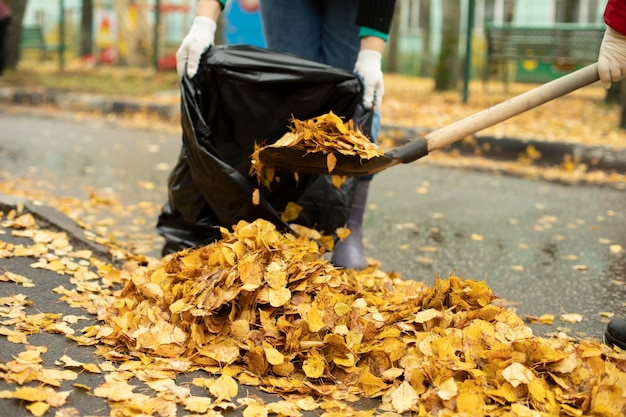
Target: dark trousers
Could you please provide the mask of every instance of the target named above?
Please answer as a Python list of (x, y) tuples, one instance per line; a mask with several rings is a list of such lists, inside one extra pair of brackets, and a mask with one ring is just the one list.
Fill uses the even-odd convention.
[(7, 39), (8, 29), (11, 20), (10, 16), (0, 20), (0, 76), (2, 75), (4, 70), (6, 66), (7, 54)]

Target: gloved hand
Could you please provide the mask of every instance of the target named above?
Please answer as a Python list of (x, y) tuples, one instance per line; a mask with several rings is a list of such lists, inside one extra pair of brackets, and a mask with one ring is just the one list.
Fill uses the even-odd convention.
[(372, 50), (360, 50), (357, 57), (354, 72), (362, 78), (364, 86), (363, 104), (366, 109), (379, 108), (381, 104), (384, 92), (383, 77), (383, 73), (381, 67), (382, 55), (380, 52)]
[(607, 26), (601, 45), (598, 60), (598, 72), (601, 81), (607, 89), (611, 87), (611, 81), (616, 82), (620, 81), (626, 74), (626, 36), (619, 33)]
[(194, 18), (191, 28), (185, 37), (176, 53), (176, 66), (178, 74), (182, 77), (186, 69), (188, 77), (192, 78), (198, 71), (201, 55), (214, 44), (215, 33), (217, 25), (215, 21), (210, 18), (203, 16), (198, 16)]

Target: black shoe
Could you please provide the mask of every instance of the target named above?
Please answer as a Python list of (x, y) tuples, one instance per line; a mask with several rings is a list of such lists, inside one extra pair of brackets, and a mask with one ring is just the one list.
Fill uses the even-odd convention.
[(623, 350), (626, 350), (626, 318), (613, 318), (609, 323), (606, 330), (604, 335), (606, 344), (612, 347), (616, 346)]

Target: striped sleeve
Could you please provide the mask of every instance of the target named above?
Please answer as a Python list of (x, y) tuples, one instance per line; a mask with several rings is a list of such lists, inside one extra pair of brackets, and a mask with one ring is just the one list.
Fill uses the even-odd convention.
[(364, 31), (369, 33), (386, 35), (390, 30), (394, 12), (396, 0), (360, 0), (357, 15), (356, 24), (362, 27), (361, 36), (363, 36)]

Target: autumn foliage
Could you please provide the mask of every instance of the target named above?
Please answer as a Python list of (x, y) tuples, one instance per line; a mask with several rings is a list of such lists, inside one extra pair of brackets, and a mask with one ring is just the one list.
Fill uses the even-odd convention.
[[(0, 241), (0, 258), (31, 257), (37, 260), (30, 266), (69, 276), (69, 287), (62, 285), (54, 289), (62, 301), (85, 312), (85, 316), (24, 312), (30, 300), (23, 294), (0, 298), (1, 333), (10, 343), (23, 344), (25, 349), (11, 360), (0, 364), (0, 377), (17, 388), (0, 391), (0, 399), (21, 401), (35, 417), (57, 408), (57, 416), (75, 415), (67, 405), (72, 392), (59, 389), (64, 381), (74, 381), (80, 371), (104, 375), (104, 381), (94, 388), (74, 383), (74, 388), (108, 400), (111, 416), (151, 415), (174, 416), (180, 406), (193, 415), (220, 416), (223, 410), (241, 409), (245, 417), (274, 415), (297, 416), (309, 411), (326, 416), (393, 416), (408, 412), (420, 416), (620, 416), (626, 412), (626, 355), (593, 340), (576, 341), (568, 337), (536, 338), (518, 315), (499, 304), (486, 283), (457, 277), (437, 278), (431, 286), (380, 271), (374, 263), (361, 272), (338, 269), (327, 261), (315, 240), (281, 233), (268, 221), (240, 222), (232, 231), (222, 229), (223, 239), (202, 248), (180, 252), (153, 263), (132, 255), (121, 269), (99, 260), (88, 251), (75, 251), (65, 233), (40, 230), (32, 215), (11, 213), (2, 224), (16, 235), (34, 240), (32, 246), (16, 245)], [(79, 345), (94, 346), (97, 363), (80, 362), (64, 354), (48, 367), (42, 357), (47, 347), (30, 345), (27, 336), (42, 332), (60, 334)], [(35, 281), (6, 270), (0, 277), (4, 285), (19, 285), (27, 289), (37, 285)], [(283, 399), (271, 402), (245, 394), (244, 385), (279, 395)], [(178, 384), (177, 377), (199, 370), (206, 376), (192, 378), (191, 385), (205, 391), (205, 395), (194, 394), (188, 385)], [(98, 320), (77, 332), (69, 325), (95, 316)], [(359, 404), (363, 398), (376, 398), (376, 408), (363, 410)], [(149, 388), (137, 390), (140, 382)]]
[[(174, 255), (152, 270), (136, 269), (120, 296), (109, 309), (100, 330), (103, 342), (138, 357), (188, 358), (192, 367), (199, 367), (289, 398), (354, 401), (362, 397), (381, 398), (381, 409), (397, 413), (412, 411), (420, 415), (545, 415), (594, 415), (619, 416), (626, 410), (626, 357), (596, 342), (575, 342), (566, 338), (544, 339), (536, 337), (515, 313), (491, 303), (495, 298), (485, 283), (458, 278), (438, 279), (431, 288), (414, 281), (403, 281), (371, 269), (360, 274), (335, 268), (322, 258), (314, 241), (279, 233), (269, 222), (239, 223), (232, 233), (223, 230), (223, 240), (203, 248)], [(218, 393), (221, 400), (229, 400), (236, 395), (235, 383), (231, 391)]]

